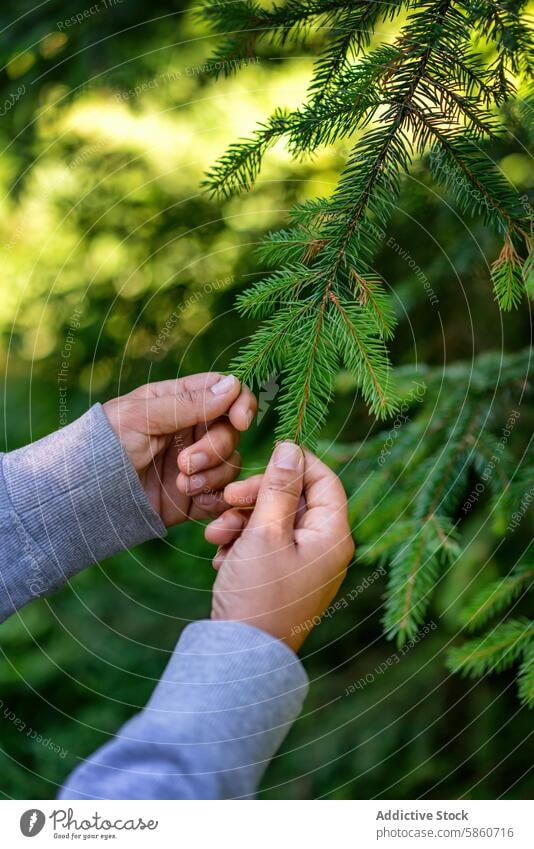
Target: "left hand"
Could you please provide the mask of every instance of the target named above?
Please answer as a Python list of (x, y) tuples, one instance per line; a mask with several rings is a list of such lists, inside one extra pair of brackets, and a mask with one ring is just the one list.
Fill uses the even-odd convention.
[(249, 428), (257, 409), (256, 398), (246, 386), (241, 386), (237, 378), (210, 372), (141, 386), (128, 394), (106, 402), (103, 406), (105, 414), (139, 476), (150, 503), (167, 527), (192, 519), (214, 518), (227, 508), (221, 492), (240, 472), (240, 457), (236, 450), (240, 432)]

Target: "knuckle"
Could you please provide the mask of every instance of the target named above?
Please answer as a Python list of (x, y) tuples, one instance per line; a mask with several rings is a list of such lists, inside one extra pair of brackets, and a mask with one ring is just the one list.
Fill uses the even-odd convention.
[(266, 491), (272, 495), (279, 494), (286, 494), (296, 496), (300, 494), (302, 486), (300, 478), (295, 477), (294, 473), (291, 472), (286, 475), (278, 473), (270, 477), (270, 478), (266, 483)]
[(346, 569), (348, 566), (354, 555), (355, 549), (355, 545), (352, 537), (350, 531), (346, 531), (338, 535), (337, 534), (331, 545), (330, 550), (332, 561)]
[(119, 410), (119, 406), (122, 399), (123, 404), (125, 403), (124, 399), (115, 398), (108, 401), (103, 404), (103, 409), (112, 427), (116, 430), (120, 422)]
[(261, 526), (258, 530), (258, 547), (260, 559), (275, 556), (277, 559), (286, 557), (289, 544), (287, 536), (282, 527), (278, 522), (272, 522), (267, 525)]
[(150, 397), (154, 398), (159, 396), (159, 388), (157, 383), (152, 383), (145, 384), (134, 391), (145, 397)]
[(208, 431), (208, 433), (211, 438), (213, 445), (221, 451), (224, 450), (231, 450), (237, 442), (233, 428), (229, 421), (219, 423), (213, 428), (212, 432)]
[(185, 387), (180, 389), (176, 396), (176, 401), (177, 405), (181, 408), (188, 408), (192, 406), (196, 406), (198, 402), (198, 393)]
[(225, 423), (220, 423), (206, 433), (206, 448), (217, 458), (222, 462), (228, 460), (238, 443), (238, 438), (235, 434), (232, 426)]

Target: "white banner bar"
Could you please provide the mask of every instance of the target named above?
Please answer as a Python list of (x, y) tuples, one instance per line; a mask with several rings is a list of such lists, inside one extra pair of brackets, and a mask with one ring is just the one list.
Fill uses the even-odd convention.
[(233, 849), (291, 849), (320, 847), (324, 849), (367, 849), (372, 846), (401, 849), (502, 847), (506, 849), (534, 849), (534, 833), (531, 803), (526, 801), (301, 801), (241, 801), (231, 802), (171, 801), (114, 801), (92, 802), (3, 801), (0, 806), (2, 845), (10, 849), (14, 846), (57, 847), (69, 841), (82, 845), (140, 846)]

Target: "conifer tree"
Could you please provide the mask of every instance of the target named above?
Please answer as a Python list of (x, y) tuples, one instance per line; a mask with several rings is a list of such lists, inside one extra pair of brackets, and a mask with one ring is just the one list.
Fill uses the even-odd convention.
[[(462, 215), (481, 215), (500, 237), (501, 247), (491, 266), (495, 297), (504, 311), (518, 306), (525, 291), (525, 278), (532, 263), (529, 215), (516, 193), (485, 154), (482, 145), (503, 127), (496, 109), (514, 98), (513, 76), (529, 74), (532, 48), (523, 0), (393, 0), (385, 4), (376, 0), (289, 0), (266, 7), (252, 0), (205, 4), (202, 12), (220, 38), (214, 59), (230, 74), (266, 40), (279, 45), (304, 41), (320, 27), (325, 32), (323, 52), (317, 57), (305, 104), (293, 111), (279, 109), (248, 138), (232, 144), (207, 176), (207, 186), (215, 195), (228, 196), (252, 188), (268, 148), (284, 137), (295, 156), (310, 154), (322, 146), (349, 138), (354, 144), (332, 197), (294, 206), (288, 228), (266, 237), (260, 256), (274, 271), (238, 298), (241, 313), (264, 320), (232, 366), (244, 379), (262, 384), (275, 372), (283, 375), (278, 435), (312, 445), (317, 437), (331, 399), (334, 376), (341, 365), (352, 372), (371, 414), (383, 419), (398, 405), (386, 346), (394, 331), (394, 314), (385, 284), (373, 270), (373, 258), (402, 190), (402, 181), (415, 159), (423, 157), (435, 180), (452, 195)], [(407, 11), (407, 20), (393, 42), (370, 46), (381, 22)], [(472, 32), (478, 31), (495, 50), (490, 62), (472, 48)]]

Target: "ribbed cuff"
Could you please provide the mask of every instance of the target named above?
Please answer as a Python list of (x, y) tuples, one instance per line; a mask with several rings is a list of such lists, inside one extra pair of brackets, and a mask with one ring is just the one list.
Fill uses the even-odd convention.
[(147, 499), (138, 476), (110, 425), (101, 405), (97, 404), (73, 423), (30, 445), (5, 455), (3, 459), (3, 474), (7, 494), (14, 512), (14, 521), (19, 533), (24, 535), (24, 550), (39, 567), (35, 572), (32, 590), (28, 593), (26, 581), (20, 582), (20, 563), (5, 564), (1, 571), (13, 605), (18, 607), (36, 595), (42, 595), (58, 587), (88, 564), (102, 559), (120, 550), (165, 534), (165, 527)]

